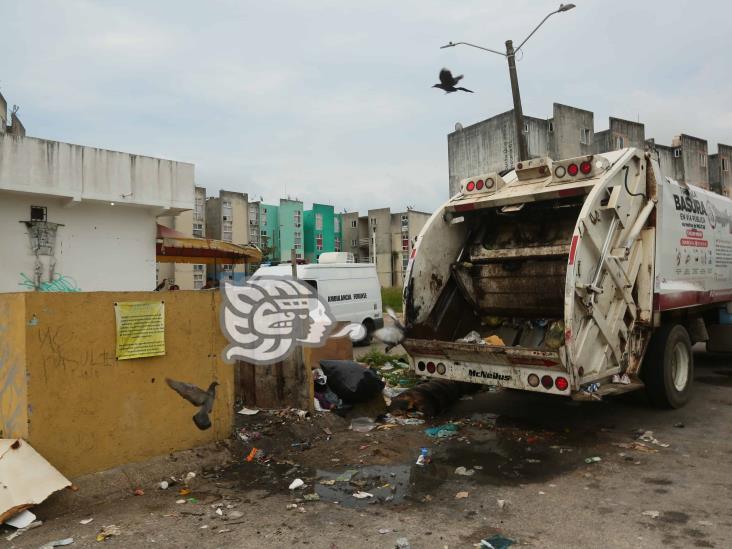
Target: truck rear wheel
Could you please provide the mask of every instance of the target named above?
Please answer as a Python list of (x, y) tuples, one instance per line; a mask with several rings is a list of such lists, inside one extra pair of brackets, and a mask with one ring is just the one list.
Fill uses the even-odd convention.
[(641, 373), (649, 399), (654, 406), (665, 408), (679, 408), (683, 406), (690, 400), (694, 369), (693, 357), (690, 338), (686, 329), (681, 324), (670, 324), (662, 326), (653, 334)]

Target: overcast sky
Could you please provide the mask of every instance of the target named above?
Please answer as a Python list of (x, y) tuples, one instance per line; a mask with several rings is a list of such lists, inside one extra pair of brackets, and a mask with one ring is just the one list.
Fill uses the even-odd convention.
[[(274, 203), (283, 195), (335, 205), (337, 210), (411, 206), (430, 211), (448, 197), (446, 136), (457, 122), (467, 125), (512, 108), (505, 58), (468, 48), (438, 49), (445, 42), (464, 40), (500, 50), (508, 37), (517, 43), (559, 2), (539, 0), (442, 0), (160, 1), (94, 2), (67, 0), (55, 2), (0, 0), (4, 22), (1, 44), (0, 89), (10, 105), (18, 104), (28, 135), (196, 163), (196, 183), (214, 193), (223, 187)], [(577, 0), (577, 9), (553, 16), (525, 46), (518, 68), (525, 114), (547, 118), (555, 101), (595, 111), (595, 131), (606, 129), (608, 115), (646, 122), (646, 135), (668, 145), (673, 135), (683, 132), (709, 139), (711, 153), (719, 142), (732, 143), (731, 2), (717, 1)], [(477, 93), (447, 95), (431, 87), (442, 65), (465, 75), (463, 84)]]

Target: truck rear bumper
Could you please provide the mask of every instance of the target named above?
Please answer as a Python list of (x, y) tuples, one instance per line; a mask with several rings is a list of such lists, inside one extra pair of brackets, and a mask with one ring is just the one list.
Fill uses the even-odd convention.
[(403, 345), (412, 359), (412, 365), (417, 375), (441, 379), (447, 379), (566, 396), (571, 396), (571, 380), (561, 363), (558, 353), (533, 349), (502, 347), (408, 339)]

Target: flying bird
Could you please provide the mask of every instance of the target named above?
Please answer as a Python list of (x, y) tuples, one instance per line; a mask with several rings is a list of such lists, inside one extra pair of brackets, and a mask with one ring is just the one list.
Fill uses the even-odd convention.
[(447, 93), (457, 92), (458, 90), (466, 92), (473, 93), (473, 91), (463, 87), (456, 87), (456, 85), (463, 77), (463, 75), (453, 76), (450, 70), (443, 68), (439, 74), (440, 83), (432, 86), (432, 87), (442, 89)]
[(201, 430), (205, 430), (211, 427), (211, 422), (209, 418), (209, 414), (212, 410), (215, 397), (216, 386), (219, 385), (216, 381), (212, 382), (206, 391), (192, 384), (187, 383), (166, 378), (166, 383), (182, 397), (195, 406), (200, 407), (199, 411), (193, 416), (193, 420), (196, 426)]
[(375, 331), (373, 335), (380, 341), (386, 344), (385, 351), (387, 353), (393, 348), (401, 344), (405, 338), (405, 328), (401, 323), (391, 308), (387, 308), (387, 314), (393, 320), (394, 324), (393, 326), (386, 326)]

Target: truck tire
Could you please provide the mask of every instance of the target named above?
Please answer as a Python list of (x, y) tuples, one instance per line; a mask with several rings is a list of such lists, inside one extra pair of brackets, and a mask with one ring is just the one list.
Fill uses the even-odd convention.
[(690, 338), (686, 329), (681, 324), (669, 324), (661, 326), (653, 335), (641, 371), (641, 376), (645, 384), (647, 396), (654, 406), (662, 408), (679, 408), (685, 405), (690, 399), (694, 373), (694, 364)]

